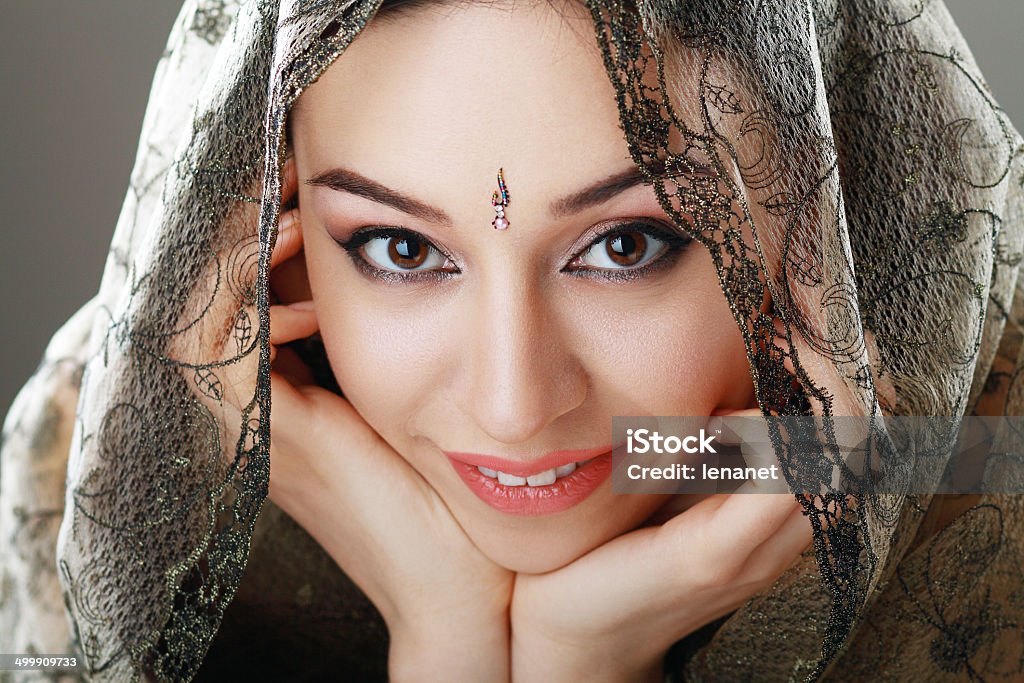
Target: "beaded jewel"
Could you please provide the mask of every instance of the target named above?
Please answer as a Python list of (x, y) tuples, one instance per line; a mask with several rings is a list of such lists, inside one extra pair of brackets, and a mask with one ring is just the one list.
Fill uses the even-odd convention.
[(510, 224), (504, 213), (506, 207), (509, 203), (510, 197), (505, 184), (503, 176), (503, 169), (499, 169), (497, 180), (499, 189), (494, 191), (492, 195), (492, 205), (497, 215), (492, 222), (493, 227), (498, 230), (504, 230), (508, 228)]

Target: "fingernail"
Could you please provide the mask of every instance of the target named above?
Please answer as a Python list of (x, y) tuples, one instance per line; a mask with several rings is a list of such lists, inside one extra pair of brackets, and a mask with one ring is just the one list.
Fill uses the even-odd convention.
[(287, 306), (292, 309), (299, 311), (309, 311), (314, 309), (316, 304), (311, 300), (306, 300), (292, 303)]

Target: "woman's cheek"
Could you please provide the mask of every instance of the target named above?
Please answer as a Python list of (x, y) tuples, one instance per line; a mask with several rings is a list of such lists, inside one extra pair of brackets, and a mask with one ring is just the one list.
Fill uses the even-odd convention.
[(715, 281), (711, 287), (690, 288), (683, 304), (676, 304), (662, 316), (637, 323), (636, 331), (645, 342), (637, 347), (643, 350), (643, 357), (635, 359), (633, 383), (647, 413), (659, 415), (707, 415), (719, 407), (739, 408), (747, 406), (752, 387), (743, 339), (718, 285)]
[(710, 408), (741, 409), (753, 406), (753, 384), (743, 336), (728, 307), (723, 293), (719, 289), (711, 295), (715, 297), (714, 302), (721, 304), (704, 313), (705, 319), (709, 321), (704, 338), (707, 370), (708, 375), (719, 379), (712, 397), (713, 403)]
[(652, 355), (660, 361), (649, 371), (649, 383), (648, 400), (655, 409), (649, 412), (664, 415), (703, 415), (712, 407), (719, 387), (717, 364), (708, 358), (708, 349), (702, 342), (702, 338), (708, 331), (707, 325), (691, 307), (666, 320), (666, 324), (652, 331), (651, 338), (656, 341), (652, 346)]
[(347, 305), (321, 315), (321, 331), (328, 357), (336, 379), (346, 397), (374, 429), (390, 441), (401, 431), (418, 404), (438, 384), (434, 372), (438, 366), (435, 358), (431, 358), (437, 335), (434, 323), (401, 313), (389, 312), (381, 306), (371, 305), (372, 298), (353, 297)]

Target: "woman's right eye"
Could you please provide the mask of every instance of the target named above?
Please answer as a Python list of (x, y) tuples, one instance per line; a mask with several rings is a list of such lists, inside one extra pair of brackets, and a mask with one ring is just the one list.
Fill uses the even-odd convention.
[(443, 266), (447, 260), (436, 248), (424, 241), (414, 237), (401, 237), (394, 236), (373, 238), (362, 246), (363, 256), (376, 267), (397, 272), (431, 270)]
[(417, 233), (408, 230), (396, 228), (380, 228), (358, 232), (347, 241), (338, 243), (358, 262), (374, 271), (396, 275), (431, 272), (441, 273), (454, 271), (451, 260), (434, 245)]

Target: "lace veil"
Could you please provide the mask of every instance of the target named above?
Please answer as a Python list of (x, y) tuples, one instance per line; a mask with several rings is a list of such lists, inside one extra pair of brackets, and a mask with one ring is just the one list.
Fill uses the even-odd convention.
[[(992, 97), (944, 6), (937, 0), (648, 0), (589, 0), (597, 40), (617, 95), (623, 131), (634, 159), (673, 218), (712, 253), (726, 297), (745, 339), (758, 401), (766, 415), (876, 415), (911, 415), (1020, 414), (1022, 301), (1017, 282), (1022, 249), (1020, 137)], [(377, 3), (343, 0), (191, 0), (183, 7), (156, 76), (134, 170), (97, 297), (76, 324), (85, 343), (56, 562), (72, 633), (95, 680), (194, 677), (242, 580), (268, 483), (270, 422), (267, 262), (276, 235), (287, 112), (297, 97), (346, 47), (375, 13)], [(837, 492), (827, 472), (788, 472), (819, 484), (820, 494), (804, 501), (815, 547), (773, 587), (730, 616), (682, 643), (673, 654), (677, 673), (690, 680), (856, 679), (859, 674), (976, 674), (996, 681), (1022, 675), (1018, 649), (1024, 620), (1020, 573), (1022, 511), (1018, 496), (983, 496), (940, 505), (932, 496), (874, 492), (868, 480)], [(32, 417), (24, 395), (9, 417), (5, 459), (28, 447), (9, 427)], [(894, 453), (885, 467), (913, 468), (912, 454)], [(925, 635), (915, 650), (903, 634)], [(877, 645), (903, 641), (901, 653)], [(712, 175), (690, 172), (698, 165), (715, 169)]]

